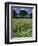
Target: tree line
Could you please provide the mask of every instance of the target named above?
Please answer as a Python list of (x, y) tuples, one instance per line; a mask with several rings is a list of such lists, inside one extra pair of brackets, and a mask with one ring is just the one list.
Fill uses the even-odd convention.
[[(31, 13), (28, 15), (27, 11), (23, 10), (20, 10), (19, 14), (16, 13), (16, 12), (13, 8), (12, 13), (12, 17), (14, 18), (32, 18), (32, 13)], [(18, 17), (17, 15), (18, 15), (20, 16)]]

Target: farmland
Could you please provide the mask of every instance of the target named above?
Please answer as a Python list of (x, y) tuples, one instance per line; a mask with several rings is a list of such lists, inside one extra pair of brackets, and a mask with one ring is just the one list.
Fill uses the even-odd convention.
[(11, 20), (11, 37), (32, 37), (32, 19), (31, 18), (29, 19), (17, 19), (15, 18)]

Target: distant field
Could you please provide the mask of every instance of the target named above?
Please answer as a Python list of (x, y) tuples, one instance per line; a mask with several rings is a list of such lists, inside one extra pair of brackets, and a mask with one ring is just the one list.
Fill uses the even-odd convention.
[(12, 28), (11, 35), (13, 37), (32, 37), (32, 19), (12, 19), (12, 26), (11, 24)]

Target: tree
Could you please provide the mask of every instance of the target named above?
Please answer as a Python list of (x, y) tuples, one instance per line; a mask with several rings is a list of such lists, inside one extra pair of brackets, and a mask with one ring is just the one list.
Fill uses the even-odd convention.
[(17, 16), (17, 14), (15, 10), (13, 8), (12, 16), (13, 14), (13, 18), (16, 18)]
[(29, 14), (30, 18), (32, 18), (32, 13)]
[(28, 14), (27, 11), (23, 10), (21, 10), (19, 14), (21, 17), (24, 17)]

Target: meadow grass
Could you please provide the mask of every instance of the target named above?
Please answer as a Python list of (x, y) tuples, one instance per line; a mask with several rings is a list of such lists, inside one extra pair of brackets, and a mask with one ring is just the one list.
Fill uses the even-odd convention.
[[(11, 26), (12, 27), (11, 30), (12, 28), (11, 35), (13, 37), (32, 37), (32, 19), (12, 19)], [(14, 35), (13, 33), (14, 31)]]

